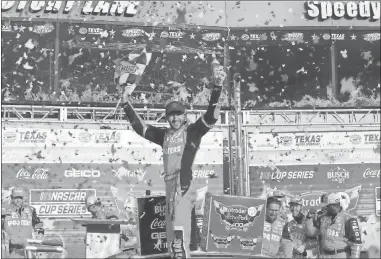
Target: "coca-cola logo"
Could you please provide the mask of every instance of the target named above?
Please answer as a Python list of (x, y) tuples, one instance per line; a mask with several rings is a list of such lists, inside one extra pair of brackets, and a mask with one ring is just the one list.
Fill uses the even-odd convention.
[(365, 178), (380, 178), (380, 170), (373, 170), (369, 168), (368, 168), (364, 171), (363, 176)]
[(160, 229), (164, 229), (166, 228), (166, 224), (165, 220), (160, 220), (157, 218), (156, 218), (151, 222), (150, 227), (153, 230)]
[(16, 178), (20, 180), (25, 180), (29, 179), (38, 180), (47, 180), (49, 176), (48, 171), (49, 173), (49, 169), (39, 168), (36, 169), (34, 173), (31, 173), (27, 170), (23, 168), (21, 169), (20, 169), (16, 175)]

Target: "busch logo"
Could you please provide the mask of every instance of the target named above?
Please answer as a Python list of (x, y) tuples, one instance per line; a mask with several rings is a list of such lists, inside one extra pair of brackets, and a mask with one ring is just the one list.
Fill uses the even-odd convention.
[(380, 170), (372, 170), (369, 168), (368, 168), (364, 171), (363, 176), (365, 178), (380, 178)]
[(154, 214), (159, 214), (160, 216), (164, 216), (166, 211), (166, 205), (158, 205), (154, 206)]
[(16, 178), (21, 180), (25, 179), (44, 180), (48, 179), (49, 174), (48, 176), (49, 169), (37, 168), (33, 174), (23, 168), (21, 169), (20, 169), (16, 175)]
[(327, 173), (327, 178), (332, 180), (334, 182), (342, 183), (347, 179), (349, 179), (349, 172), (343, 168), (338, 167), (333, 169), (328, 172)]

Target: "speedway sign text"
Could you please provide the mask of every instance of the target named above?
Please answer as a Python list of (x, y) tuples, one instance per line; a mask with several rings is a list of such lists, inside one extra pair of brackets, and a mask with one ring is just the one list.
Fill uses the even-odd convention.
[[(81, 13), (86, 15), (91, 14), (95, 15), (97, 14), (110, 15), (112, 16), (125, 14), (123, 15), (131, 17), (135, 15), (137, 11), (136, 9), (140, 1), (1, 1), (2, 12), (6, 12), (10, 10), (15, 7), (17, 12), (21, 12), (29, 7), (29, 12), (35, 13), (43, 11), (46, 13), (56, 13), (61, 12), (68, 15), (75, 5), (81, 4), (81, 2), (85, 2), (82, 9)], [(31, 2), (28, 6), (27, 2)]]
[(30, 205), (36, 209), (37, 214), (41, 217), (83, 217), (90, 216), (90, 214), (85, 207), (85, 200), (87, 196), (92, 195), (96, 195), (96, 189), (31, 189), (30, 192)]
[(377, 20), (380, 19), (380, 2), (378, 1), (322, 1), (307, 1), (307, 11), (308, 17), (313, 18), (327, 19), (331, 17), (335, 19), (345, 17), (350, 19), (353, 18), (358, 17), (363, 19), (366, 18), (373, 20)]

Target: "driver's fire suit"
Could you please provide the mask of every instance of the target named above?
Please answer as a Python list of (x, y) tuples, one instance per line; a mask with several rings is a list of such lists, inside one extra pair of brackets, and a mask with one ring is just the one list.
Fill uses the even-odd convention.
[(274, 258), (292, 258), (293, 252), (293, 245), (287, 225), (287, 221), (282, 218), (278, 216), (278, 217), (275, 221), (271, 223), (266, 220), (264, 224), (264, 228), (262, 246), (262, 254), (269, 257)]
[(360, 229), (356, 218), (355, 218), (346, 211), (342, 210), (333, 218), (326, 216), (321, 221), (319, 228), (315, 228), (312, 218), (307, 220), (307, 235), (314, 236), (320, 234), (321, 240), (321, 249), (322, 247), (321, 256), (324, 258), (360, 258), (361, 246), (362, 245)]
[[(297, 218), (293, 218), (288, 224), (288, 228), (292, 242), (293, 242), (293, 258), (307, 258), (307, 251), (305, 250), (315, 250), (317, 254), (317, 252), (319, 244), (318, 245), (317, 237), (311, 237), (307, 236), (306, 229), (306, 218), (303, 213)], [(298, 251), (299, 248), (303, 248), (304, 245), (304, 251), (302, 252)]]
[[(150, 125), (145, 125), (141, 118), (137, 114), (129, 102), (124, 103), (124, 109), (128, 119), (136, 133), (148, 140), (162, 147), (163, 149), (164, 173), (165, 173), (164, 180), (166, 184), (166, 202), (167, 206), (166, 215), (166, 229), (167, 241), (169, 252), (176, 252), (174, 250), (184, 250), (186, 257), (190, 257), (191, 219), (191, 212), (194, 206), (197, 197), (195, 187), (192, 183), (192, 167), (196, 153), (199, 148), (202, 138), (216, 122), (219, 114), (219, 107), (218, 103), (221, 92), (221, 86), (214, 86), (212, 91), (208, 108), (205, 114), (194, 123), (187, 122), (178, 130), (158, 128)], [(179, 231), (174, 232), (176, 228), (178, 230), (183, 228), (182, 238), (178, 236)], [(182, 248), (177, 247), (178, 243), (182, 245)], [(178, 238), (182, 239), (180, 243)]]
[(10, 256), (10, 258), (23, 258), (23, 250), (26, 244), (27, 240), (33, 238), (33, 234), (35, 226), (41, 222), (36, 213), (35, 209), (31, 206), (25, 205), (19, 208), (12, 204), (8, 204), (10, 205), (5, 205), (2, 209), (2, 216), (4, 216), (4, 223), (3, 228), (5, 239), (5, 243), (8, 244)]

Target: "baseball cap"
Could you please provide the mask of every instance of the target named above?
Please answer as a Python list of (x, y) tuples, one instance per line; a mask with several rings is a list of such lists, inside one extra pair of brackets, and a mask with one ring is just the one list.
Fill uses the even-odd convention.
[(90, 208), (90, 206), (100, 202), (100, 200), (95, 196), (90, 196), (88, 197), (87, 197), (85, 202), (86, 204), (87, 209), (89, 206)]
[(291, 198), (289, 202), (289, 206), (292, 202), (293, 203), (300, 205), (303, 205), (303, 199), (299, 196), (295, 196)]
[(11, 196), (14, 197), (24, 197), (25, 195), (25, 193), (23, 189), (18, 187), (16, 187), (12, 189)]
[(185, 113), (185, 108), (183, 104), (181, 102), (177, 101), (170, 101), (165, 107), (166, 114), (169, 115), (169, 114), (177, 112), (182, 114)]
[(341, 194), (339, 193), (332, 193), (328, 195), (327, 201), (327, 205), (333, 204), (340, 203), (340, 202), (343, 198)]

